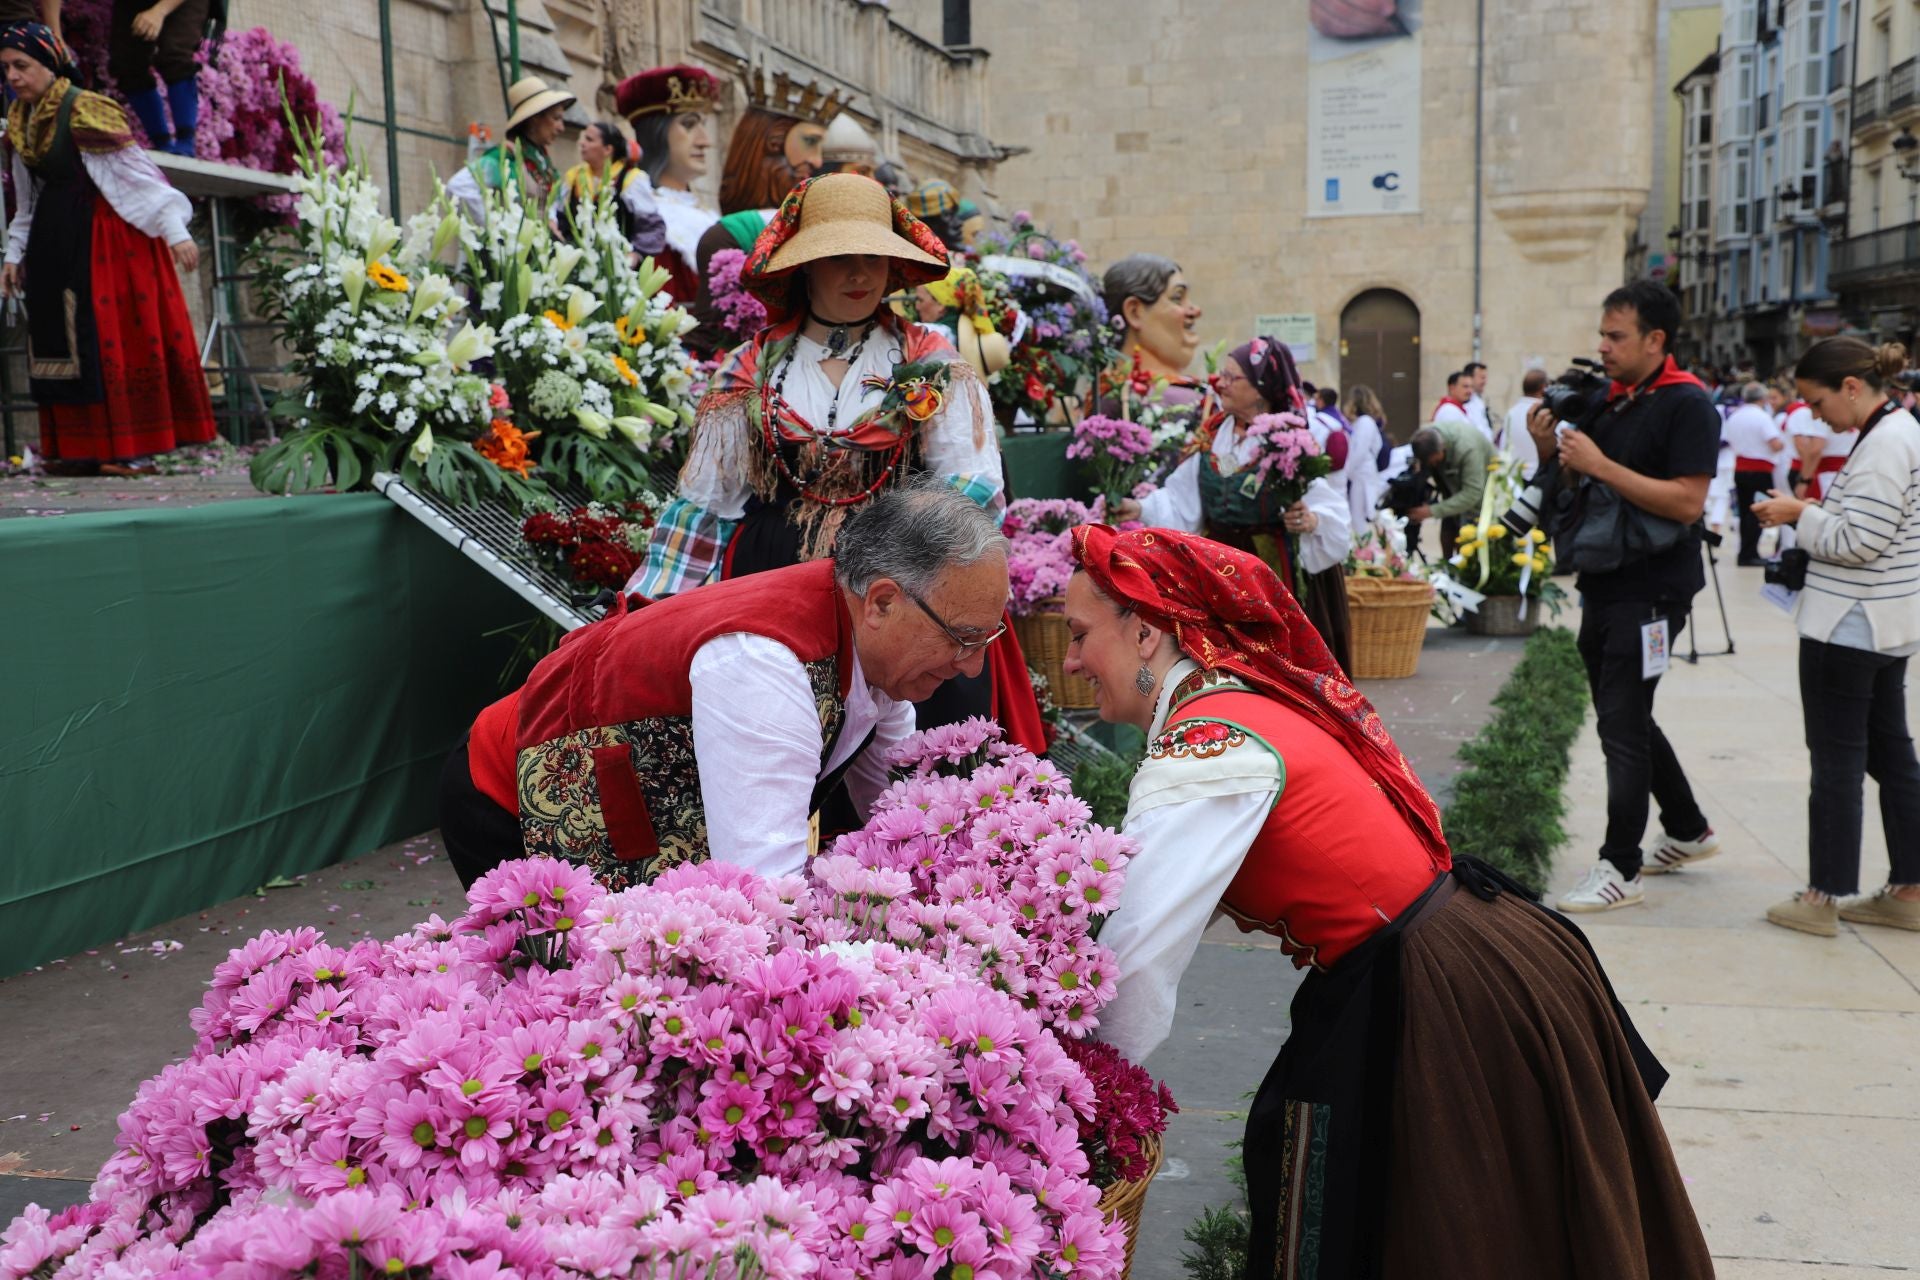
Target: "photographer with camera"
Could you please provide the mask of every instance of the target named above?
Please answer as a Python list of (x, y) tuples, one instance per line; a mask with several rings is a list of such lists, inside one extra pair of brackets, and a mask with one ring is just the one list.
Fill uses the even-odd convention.
[[(1613, 292), (1603, 301), (1598, 354), (1609, 383), (1586, 398), (1573, 429), (1555, 431), (1573, 398), (1550, 386), (1527, 426), (1544, 462), (1536, 480), (1563, 565), (1577, 572), (1583, 612), (1578, 644), (1586, 667), (1607, 768), (1608, 822), (1598, 861), (1557, 904), (1562, 911), (1594, 913), (1643, 902), (1642, 871), (1667, 872), (1720, 852), (1676, 755), (1651, 714), (1659, 676), (1704, 581), (1698, 528), (1720, 447), (1721, 418), (1701, 382), (1679, 369), (1667, 351), (1681, 317), (1675, 295), (1658, 283), (1641, 279)], [(1659, 802), (1662, 836), (1644, 857), (1640, 845), (1646, 830), (1650, 795)]]
[(1417, 430), (1410, 442), (1413, 458), (1441, 495), (1438, 499), (1409, 509), (1405, 514), (1410, 523), (1440, 518), (1441, 559), (1453, 554), (1455, 537), (1463, 516), (1477, 515), (1481, 507), (1493, 458), (1492, 445), (1470, 421), (1463, 419), (1439, 421)]
[[(1809, 806), (1809, 889), (1765, 913), (1775, 925), (1821, 936), (1835, 936), (1839, 920), (1920, 931), (1920, 766), (1906, 721), (1907, 658), (1920, 650), (1920, 422), (1890, 398), (1891, 382), (1904, 363), (1904, 351), (1837, 336), (1815, 344), (1795, 368), (1799, 395), (1834, 431), (1859, 431), (1853, 450), (1816, 505), (1776, 492), (1753, 507), (1762, 525), (1797, 525), (1798, 545), (1784, 554), (1769, 580), (1799, 591), (1794, 610), (1800, 639), (1799, 678), (1811, 775)], [(1837, 899), (1858, 893), (1863, 812), (1863, 779), (1875, 777), (1891, 865), (1889, 885), (1872, 897), (1842, 907)]]

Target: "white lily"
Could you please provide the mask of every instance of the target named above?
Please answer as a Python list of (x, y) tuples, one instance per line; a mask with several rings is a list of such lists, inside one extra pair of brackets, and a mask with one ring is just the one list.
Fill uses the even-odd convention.
[(459, 231), (460, 218), (456, 212), (450, 210), (440, 223), (431, 243), (431, 256), (437, 259), (447, 248)]
[(582, 430), (598, 439), (605, 439), (609, 438), (613, 424), (610, 419), (592, 410), (581, 409), (576, 411), (576, 421)]
[(647, 416), (662, 426), (671, 426), (678, 420), (679, 414), (677, 409), (663, 406), (646, 401), (642, 406), (642, 411)]
[(476, 326), (468, 321), (447, 344), (447, 358), (455, 368), (465, 370), (477, 361), (493, 354), (495, 334), (490, 327), (484, 325)]
[(618, 416), (612, 419), (612, 424), (635, 448), (644, 448), (650, 443), (652, 427), (650, 422), (645, 418), (632, 416)]
[(341, 280), (343, 292), (354, 311), (358, 312), (367, 282), (367, 276), (364, 264), (350, 259), (341, 264)]
[(556, 285), (564, 283), (585, 257), (584, 251), (573, 245), (564, 245), (555, 249), (550, 260), (550, 270)]
[(656, 266), (653, 258), (649, 256), (643, 261), (638, 270), (639, 283), (643, 299), (651, 299), (671, 278), (670, 272), (663, 268)]
[(409, 450), (409, 456), (416, 463), (424, 465), (432, 452), (435, 444), (431, 427), (429, 426), (422, 429), (420, 434), (415, 440)]
[(387, 256), (402, 238), (402, 230), (391, 218), (381, 217), (375, 221), (370, 233), (368, 244), (367, 260), (371, 262)]
[(415, 286), (413, 300), (409, 315), (409, 323), (415, 322), (427, 311), (444, 303), (453, 295), (454, 289), (452, 283), (446, 277), (435, 274), (425, 274)]
[(576, 286), (569, 293), (567, 308), (567, 317), (571, 326), (578, 328), (599, 308), (600, 302), (584, 290)]

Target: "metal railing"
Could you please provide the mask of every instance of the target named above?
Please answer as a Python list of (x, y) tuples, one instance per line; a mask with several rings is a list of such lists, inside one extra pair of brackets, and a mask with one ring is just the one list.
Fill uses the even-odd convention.
[(1821, 179), (1822, 188), (1820, 202), (1821, 207), (1845, 204), (1849, 198), (1850, 167), (1848, 158), (1843, 155), (1825, 160), (1823, 164)]
[(1880, 119), (1883, 110), (1882, 85), (1877, 77), (1862, 82), (1854, 88), (1852, 102), (1852, 124), (1855, 131)]
[(1835, 245), (1832, 250), (1829, 273), (1830, 280), (1837, 284), (1845, 277), (1888, 276), (1910, 272), (1920, 274), (1920, 221), (1850, 238)]
[(1887, 109), (1890, 113), (1899, 111), (1914, 104), (1916, 100), (1916, 58), (1911, 58), (1893, 67), (1888, 76), (1888, 96)]

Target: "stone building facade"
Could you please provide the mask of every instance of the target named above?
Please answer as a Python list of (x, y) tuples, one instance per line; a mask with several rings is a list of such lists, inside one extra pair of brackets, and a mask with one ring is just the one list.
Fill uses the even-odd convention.
[[(916, 175), (939, 175), (980, 190), (1001, 154), (986, 137), (986, 88), (989, 60), (984, 49), (948, 49), (893, 20), (883, 0), (516, 0), (523, 70), (567, 85), (580, 99), (572, 123), (613, 114), (613, 86), (626, 76), (651, 66), (684, 61), (709, 66), (731, 87), (713, 131), (720, 151), (746, 98), (740, 84), (745, 68), (758, 66), (838, 90), (887, 153), (904, 160)], [(262, 25), (297, 46), (321, 93), (343, 110), (353, 102), (355, 147), (364, 148), (379, 180), (387, 182), (385, 70), (382, 57), (381, 10), (389, 17), (401, 203), (410, 212), (431, 198), (435, 176), (445, 177), (463, 161), (469, 125), (484, 124), (498, 135), (504, 121), (503, 62), (511, 45), (507, 0), (235, 0), (232, 18), (235, 25)], [(571, 164), (573, 142), (563, 139), (556, 158)], [(716, 159), (708, 180), (717, 189), (720, 166)]]
[[(1180, 260), (1204, 307), (1204, 342), (1245, 339), (1259, 315), (1313, 314), (1317, 342), (1305, 376), (1334, 383), (1381, 379), (1382, 360), (1403, 376), (1392, 432), (1402, 438), (1443, 393), (1445, 374), (1475, 357), (1475, 84), (1484, 68), (1478, 231), (1482, 321), (1478, 357), (1490, 366), (1489, 403), (1504, 409), (1530, 362), (1561, 369), (1570, 356), (1592, 353), (1599, 300), (1621, 280), (1623, 255), (1650, 190), (1655, 0), (1486, 0), (1483, 44), (1473, 4), (1424, 0), (1422, 33), (1421, 190), (1418, 214), (1324, 218), (1307, 217), (1307, 6), (1253, 0), (971, 0), (971, 41), (992, 49), (990, 136), (1028, 152), (999, 165), (993, 194), (1081, 242), (1097, 266), (1145, 249)], [(899, 0), (895, 16), (937, 38), (945, 5), (937, 0)]]

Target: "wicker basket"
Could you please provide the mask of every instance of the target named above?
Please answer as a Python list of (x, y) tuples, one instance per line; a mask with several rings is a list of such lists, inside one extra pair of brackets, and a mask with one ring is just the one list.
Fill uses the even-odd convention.
[(1161, 1136), (1149, 1133), (1143, 1140), (1142, 1147), (1148, 1161), (1148, 1167), (1140, 1179), (1112, 1184), (1103, 1191), (1099, 1204), (1100, 1210), (1108, 1220), (1118, 1220), (1124, 1223), (1126, 1230), (1125, 1264), (1120, 1280), (1129, 1280), (1140, 1222), (1150, 1184), (1161, 1168), (1164, 1155)]
[(1351, 676), (1356, 679), (1387, 679), (1411, 677), (1416, 673), (1433, 599), (1433, 589), (1429, 583), (1351, 576), (1346, 582), (1350, 626)]
[(1013, 618), (1013, 627), (1027, 662), (1048, 680), (1053, 703), (1062, 709), (1075, 710), (1091, 709), (1096, 705), (1094, 687), (1082, 677), (1066, 675), (1062, 668), (1071, 640), (1069, 629), (1064, 614), (1064, 598), (1055, 597), (1039, 602), (1034, 613)]
[(1525, 618), (1521, 617), (1522, 596), (1490, 596), (1484, 599), (1476, 610), (1467, 614), (1467, 628), (1470, 634), (1493, 636), (1529, 636), (1540, 626), (1542, 608), (1538, 601), (1529, 601)]

